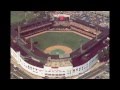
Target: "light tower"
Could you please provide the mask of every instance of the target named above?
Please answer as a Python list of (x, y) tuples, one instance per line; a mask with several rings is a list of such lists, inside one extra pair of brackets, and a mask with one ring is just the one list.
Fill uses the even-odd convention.
[(82, 41), (84, 40), (81, 40), (80, 45), (80, 52), (83, 53), (83, 47), (82, 49), (83, 43)]
[(32, 39), (32, 37), (30, 40), (31, 46), (30, 50), (33, 51), (33, 46), (32, 41), (33, 43)]
[(99, 35), (97, 35), (99, 30), (98, 29), (99, 22), (97, 20), (97, 13), (96, 16), (96, 39), (94, 40), (99, 41), (98, 36)]
[(18, 33), (17, 38), (17, 43), (19, 41), (20, 37), (21, 26), (19, 24), (17, 30), (18, 30), (17, 35)]
[(95, 40), (98, 41), (99, 39), (98, 40), (98, 35), (97, 34), (99, 30), (98, 29), (98, 25), (99, 23), (97, 18), (97, 14), (96, 13), (94, 17), (93, 15), (93, 20), (92, 18), (93, 22), (94, 26), (95, 24), (96, 29), (96, 33)]
[(82, 47), (82, 43), (81, 42), (80, 49), (81, 54), (83, 51)]
[(25, 11), (24, 11), (25, 23), (26, 25), (28, 21), (27, 15), (29, 15), (27, 13), (29, 12)]

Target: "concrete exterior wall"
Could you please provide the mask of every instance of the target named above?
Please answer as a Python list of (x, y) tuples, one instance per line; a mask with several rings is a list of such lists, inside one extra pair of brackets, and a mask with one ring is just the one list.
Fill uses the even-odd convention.
[(11, 47), (11, 55), (16, 59), (17, 63), (21, 65), (24, 69), (33, 74), (36, 75), (43, 77), (46, 77), (44, 76), (49, 77), (54, 77), (52, 78), (56, 77), (60, 78), (58, 77), (70, 77), (76, 75), (78, 75), (85, 72), (91, 68), (97, 61), (98, 60), (97, 57), (99, 55), (96, 55), (87, 62), (82, 65), (76, 67), (70, 66), (56, 68), (52, 68), (50, 67), (44, 66), (44, 68), (39, 68), (41, 67), (34, 66), (28, 63), (24, 60), (22, 59), (24, 58), (20, 57), (20, 52), (15, 52)]

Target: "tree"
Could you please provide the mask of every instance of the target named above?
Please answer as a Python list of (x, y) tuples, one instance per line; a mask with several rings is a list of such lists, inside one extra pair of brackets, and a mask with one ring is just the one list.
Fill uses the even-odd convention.
[(99, 51), (98, 55), (98, 59), (102, 62), (104, 59), (104, 53), (101, 51)]
[(103, 48), (103, 50), (98, 53), (98, 59), (101, 61), (107, 61), (107, 60), (109, 57), (109, 48), (105, 49), (107, 48)]
[(109, 58), (109, 49), (104, 48), (103, 50), (104, 56), (106, 59)]

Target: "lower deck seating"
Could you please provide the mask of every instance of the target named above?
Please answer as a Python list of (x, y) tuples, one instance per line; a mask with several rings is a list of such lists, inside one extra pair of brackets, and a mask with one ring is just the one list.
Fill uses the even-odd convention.
[(72, 62), (74, 67), (80, 65), (81, 65), (86, 62), (88, 61), (97, 54), (99, 50), (103, 49), (105, 46), (106, 45), (102, 43), (98, 43), (100, 44), (97, 44), (94, 48), (90, 49), (88, 53), (87, 52), (87, 56), (83, 55), (85, 56), (79, 56), (72, 59)]
[(95, 36), (95, 35), (85, 31), (80, 29), (74, 28), (76, 27), (71, 27), (71, 29), (75, 30), (75, 31), (88, 36), (94, 38)]

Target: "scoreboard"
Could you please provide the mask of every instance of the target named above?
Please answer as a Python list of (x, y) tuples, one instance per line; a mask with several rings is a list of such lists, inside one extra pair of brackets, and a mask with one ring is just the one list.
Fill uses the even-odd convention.
[(53, 20), (54, 22), (53, 27), (56, 28), (61, 28), (59, 27), (64, 28), (70, 28), (70, 24), (69, 19), (70, 21), (70, 15), (62, 14), (55, 14), (57, 15), (53, 15)]
[(70, 15), (62, 14), (56, 14), (58, 15), (53, 15), (54, 17), (54, 21), (69, 21), (70, 17)]

